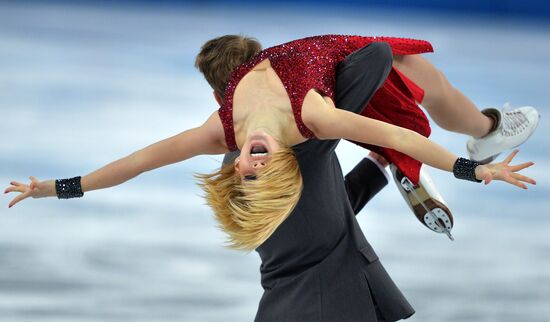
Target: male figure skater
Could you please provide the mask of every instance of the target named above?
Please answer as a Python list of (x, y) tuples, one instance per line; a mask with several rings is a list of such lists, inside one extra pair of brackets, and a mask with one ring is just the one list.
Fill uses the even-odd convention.
[[(383, 168), (388, 164), (382, 157), (372, 152), (354, 167), (344, 178), (334, 150), (338, 142), (321, 141), (312, 143), (332, 153), (329, 162), (325, 158), (316, 159), (314, 155), (304, 157), (304, 164), (309, 165), (302, 172), (303, 179), (314, 183), (307, 186), (312, 189), (303, 194), (299, 204), (301, 209), (315, 208), (314, 204), (323, 199), (325, 194), (335, 194), (342, 196), (337, 201), (342, 203), (344, 209), (356, 215), (371, 198), (389, 182), (388, 176)], [(338, 303), (338, 298), (332, 299), (332, 309), (339, 307), (349, 307), (349, 312), (335, 311), (335, 316), (340, 314), (343, 321), (350, 321), (359, 317), (367, 321), (396, 321), (413, 315), (414, 310), (386, 272), (373, 249), (359, 231), (360, 229), (355, 220), (350, 231), (357, 243), (357, 247), (368, 262), (365, 273), (370, 295), (357, 293), (357, 297), (364, 297), (362, 308), (353, 307), (353, 303)], [(338, 67), (336, 79), (335, 102), (337, 106), (365, 106), (372, 96), (385, 80), (392, 65), (392, 57), (388, 47), (382, 43), (374, 43), (362, 48), (348, 56)], [(263, 321), (271, 317), (284, 318), (286, 312), (279, 312), (277, 307), (292, 307), (309, 311), (311, 307), (300, 306), (304, 298), (308, 298), (310, 294), (285, 294), (277, 297), (277, 303), (272, 302), (274, 297), (261, 298), (256, 321)], [(269, 270), (262, 265), (262, 285), (266, 292), (271, 292), (272, 283)], [(231, 163), (239, 151), (225, 155), (224, 163)], [(354, 269), (346, 267), (340, 269), (340, 274), (355, 274)], [(434, 187), (428, 188), (421, 186), (416, 188), (428, 191), (436, 191)], [(292, 212), (285, 221), (293, 221)], [(287, 263), (269, 263), (273, 266), (283, 265)], [(293, 224), (282, 222), (286, 229)], [(318, 175), (321, 168), (325, 171), (323, 176)], [(327, 311), (332, 310), (327, 307), (323, 314), (330, 315)], [(367, 296), (371, 299), (373, 305), (369, 306)], [(432, 183), (421, 180), (420, 185)], [(411, 198), (406, 198), (407, 202), (411, 204)], [(304, 289), (309, 289), (309, 285), (304, 285)], [(341, 265), (335, 261), (334, 266)], [(336, 257), (344, 253), (330, 256)], [(344, 281), (346, 277), (340, 275)], [(219, 102), (221, 97), (216, 96)], [(279, 287), (279, 292), (284, 291)], [(318, 161), (319, 165), (314, 164)]]

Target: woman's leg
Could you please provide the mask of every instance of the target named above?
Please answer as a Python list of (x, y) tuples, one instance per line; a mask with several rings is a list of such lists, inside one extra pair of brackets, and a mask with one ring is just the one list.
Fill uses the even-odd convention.
[(482, 137), (489, 133), (494, 124), (493, 119), (481, 113), (474, 103), (458, 90), (451, 85), (441, 71), (420, 55), (394, 55), (393, 66), (421, 87), (425, 92), (423, 101), (419, 103), (425, 108), (432, 119), (442, 128), (451, 131), (466, 134), (475, 137)]

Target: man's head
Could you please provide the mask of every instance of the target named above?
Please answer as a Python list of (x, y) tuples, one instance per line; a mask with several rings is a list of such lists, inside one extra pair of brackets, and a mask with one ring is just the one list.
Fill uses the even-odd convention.
[(225, 35), (208, 41), (202, 46), (200, 51), (196, 58), (195, 65), (205, 77), (208, 83), (211, 85), (218, 100), (223, 100), (226, 86), (230, 76), (234, 69), (254, 56), (261, 51), (261, 44), (254, 38), (238, 35)]

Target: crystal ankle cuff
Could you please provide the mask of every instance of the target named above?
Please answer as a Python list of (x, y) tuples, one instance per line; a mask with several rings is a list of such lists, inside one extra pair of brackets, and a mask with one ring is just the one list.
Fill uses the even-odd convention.
[(56, 192), (58, 199), (66, 199), (78, 197), (82, 197), (83, 195), (81, 184), (81, 176), (71, 178), (63, 179), (56, 179), (55, 182)]
[(456, 161), (453, 167), (453, 173), (456, 178), (466, 180), (477, 182), (482, 182), (482, 180), (478, 180), (475, 175), (475, 169), (480, 163), (474, 161), (459, 157)]

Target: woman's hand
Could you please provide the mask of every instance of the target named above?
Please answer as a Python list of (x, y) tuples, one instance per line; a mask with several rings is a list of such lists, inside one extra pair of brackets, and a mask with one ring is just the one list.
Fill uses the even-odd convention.
[(517, 186), (524, 189), (528, 188), (523, 182), (530, 183), (534, 185), (536, 184), (536, 180), (520, 174), (516, 172), (534, 165), (534, 162), (528, 162), (516, 165), (508, 165), (519, 151), (516, 149), (501, 162), (492, 164), (480, 165), (475, 168), (476, 179), (485, 181), (485, 185), (489, 184), (493, 180), (501, 180)]
[(40, 198), (52, 196), (56, 196), (55, 185), (55, 180), (41, 181), (37, 180), (34, 176), (30, 176), (31, 182), (29, 185), (14, 181), (10, 182), (11, 186), (5, 189), (4, 193), (13, 192), (20, 192), (21, 194), (17, 195), (9, 204), (10, 208), (17, 203), (22, 200), (28, 197), (36, 198)]

